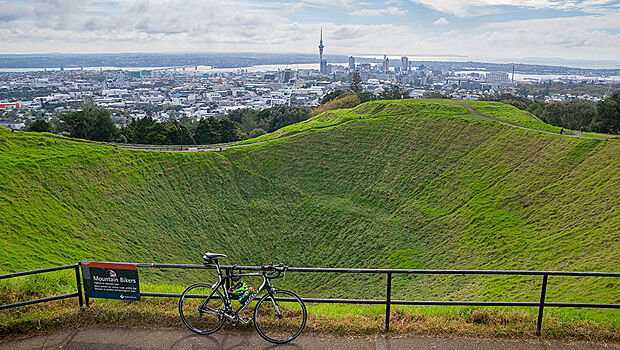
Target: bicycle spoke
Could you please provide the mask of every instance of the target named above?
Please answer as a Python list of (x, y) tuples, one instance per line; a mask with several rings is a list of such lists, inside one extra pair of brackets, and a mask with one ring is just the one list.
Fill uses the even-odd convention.
[(276, 343), (285, 343), (297, 337), (304, 328), (307, 316), (305, 307), (300, 299), (294, 293), (283, 290), (273, 292), (273, 296), (267, 295), (260, 300), (256, 307), (254, 315), (255, 327), (259, 334), (268, 341)]
[(218, 330), (222, 327), (224, 320), (222, 316), (224, 308), (223, 302), (221, 298), (221, 294), (217, 291), (212, 295), (210, 286), (203, 284), (198, 284), (189, 287), (183, 294), (179, 302), (179, 313), (184, 324), (191, 330), (200, 334), (209, 334)]

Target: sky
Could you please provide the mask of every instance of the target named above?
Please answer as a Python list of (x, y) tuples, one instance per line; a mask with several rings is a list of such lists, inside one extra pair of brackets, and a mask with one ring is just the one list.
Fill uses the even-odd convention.
[(463, 60), (535, 58), (542, 59), (599, 60), (620, 61), (620, 0), (465, 0), (304, 0), (300, 1), (278, 0), (98, 0), (0, 0), (0, 53), (52, 53), (189, 52), (237, 52), (318, 53), (319, 34), (322, 27), (326, 54), (363, 55), (462, 56)]

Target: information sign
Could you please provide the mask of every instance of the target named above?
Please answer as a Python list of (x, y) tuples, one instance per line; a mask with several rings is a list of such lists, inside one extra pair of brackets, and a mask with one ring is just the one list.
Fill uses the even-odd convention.
[(87, 297), (96, 298), (114, 299), (140, 301), (140, 297), (138, 273), (136, 264), (118, 263), (90, 262), (82, 262), (82, 273)]

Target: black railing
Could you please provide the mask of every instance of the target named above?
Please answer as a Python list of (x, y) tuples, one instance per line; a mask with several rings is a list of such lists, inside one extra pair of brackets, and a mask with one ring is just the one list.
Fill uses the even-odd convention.
[[(376, 269), (334, 268), (310, 268), (290, 267), (288, 272), (315, 273), (374, 274), (386, 274), (386, 298), (378, 300), (374, 299), (338, 299), (316, 298), (301, 298), (306, 302), (312, 303), (385, 305), (385, 332), (389, 331), (390, 311), (390, 305), (432, 305), (455, 306), (494, 306), (525, 307), (538, 307), (536, 334), (541, 335), (544, 307), (571, 308), (604, 308), (615, 309), (620, 308), (620, 304), (545, 302), (548, 278), (550, 276), (608, 277), (620, 277), (620, 273), (612, 272), (543, 271), (497, 270), (439, 270), (417, 269)], [(392, 274), (457, 275), (502, 275), (525, 276), (543, 276), (539, 301), (527, 302), (461, 301), (402, 300), (391, 300)], [(76, 264), (31, 271), (2, 275), (0, 277), (2, 279), (74, 268), (76, 272), (77, 292), (63, 295), (16, 303), (0, 306), (0, 310), (15, 307), (73, 297), (79, 297), (79, 307), (83, 307), (82, 296), (82, 284), (80, 280), (80, 263)], [(213, 269), (213, 266), (186, 264), (137, 263), (136, 266), (140, 268), (168, 268), (191, 269)], [(150, 297), (158, 297), (179, 298), (181, 293), (163, 293), (141, 292), (139, 296)], [(261, 270), (260, 266), (221, 266), (230, 275), (232, 269), (254, 271)], [(88, 296), (84, 295), (86, 306), (90, 304)]]
[(77, 297), (80, 308), (83, 307), (82, 286), (80, 275), (80, 264), (72, 264), (68, 265), (54, 267), (35, 270), (15, 273), (0, 275), (0, 280), (25, 276), (63, 270), (72, 269), (76, 270), (75, 271), (77, 291), (74, 293), (48, 297), (25, 301), (2, 305), (0, 305), (0, 310), (23, 306), (34, 304), (41, 303), (75, 297)]

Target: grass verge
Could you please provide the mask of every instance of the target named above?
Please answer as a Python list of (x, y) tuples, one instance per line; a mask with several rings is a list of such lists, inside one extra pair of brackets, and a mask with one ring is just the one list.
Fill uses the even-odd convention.
[[(140, 302), (125, 302), (105, 300), (94, 300), (90, 308), (78, 310), (77, 301), (73, 299), (3, 311), (0, 317), (0, 343), (64, 329), (132, 327), (184, 329), (177, 311), (177, 299), (164, 298), (146, 298)], [(426, 307), (392, 307), (390, 318), (390, 333), (399, 336), (417, 335), (436, 336), (459, 336), (487, 338), (536, 339), (536, 315), (519, 310), (458, 307), (437, 307), (431, 311)], [(307, 304), (309, 315), (305, 333), (330, 334), (346, 336), (374, 336), (384, 334), (384, 307), (375, 306), (327, 305)], [(542, 338), (549, 340), (572, 341), (585, 341), (620, 344), (620, 330), (603, 324), (585, 321), (577, 322), (569, 321), (546, 314), (543, 325)], [(253, 331), (253, 325), (235, 327), (234, 331)], [(225, 325), (225, 331), (234, 329)], [(252, 315), (250, 309), (246, 315)]]

